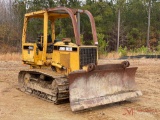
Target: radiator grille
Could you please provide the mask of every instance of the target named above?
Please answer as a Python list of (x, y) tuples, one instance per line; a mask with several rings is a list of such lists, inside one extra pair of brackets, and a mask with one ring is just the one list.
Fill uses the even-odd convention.
[(89, 47), (91, 48), (80, 48), (80, 68), (82, 69), (83, 66), (88, 64), (91, 63), (95, 63), (96, 65), (97, 61), (97, 48), (93, 48)]

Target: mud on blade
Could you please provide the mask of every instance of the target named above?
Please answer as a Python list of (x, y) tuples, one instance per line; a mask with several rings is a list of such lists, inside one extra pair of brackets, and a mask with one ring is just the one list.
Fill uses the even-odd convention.
[[(80, 71), (82, 72), (74, 72), (69, 75), (69, 85), (70, 99), (70, 103), (72, 111), (76, 111), (85, 109), (93, 107), (111, 103), (122, 101), (132, 98), (142, 95), (141, 91), (136, 90), (135, 77), (135, 73), (137, 69), (137, 67), (127, 68), (121, 68), (107, 69), (107, 67), (103, 66), (97, 66), (97, 67), (94, 71), (88, 72)], [(111, 65), (110, 68), (112, 68)]]

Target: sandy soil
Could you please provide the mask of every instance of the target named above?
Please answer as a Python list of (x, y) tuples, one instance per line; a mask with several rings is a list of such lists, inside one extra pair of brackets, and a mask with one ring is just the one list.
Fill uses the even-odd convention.
[[(37, 98), (21, 92), (17, 88), (17, 79), (19, 70), (27, 68), (29, 66), (22, 65), (22, 61), (0, 61), (0, 120), (57, 120), (138, 120), (160, 120), (160, 60), (154, 59), (141, 59), (139, 60), (130, 60), (131, 66), (139, 66), (138, 70), (136, 74), (136, 81), (138, 85), (138, 88), (142, 90), (143, 96), (135, 99), (131, 101), (127, 101), (108, 105), (97, 107), (89, 110), (73, 113), (70, 108), (70, 104), (69, 103), (58, 105), (41, 100)], [(111, 63), (122, 62), (119, 60), (100, 60), (99, 62), (100, 64), (105, 63)]]

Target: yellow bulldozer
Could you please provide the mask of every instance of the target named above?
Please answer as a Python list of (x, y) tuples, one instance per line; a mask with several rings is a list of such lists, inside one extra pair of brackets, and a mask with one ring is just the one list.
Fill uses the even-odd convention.
[[(77, 111), (98, 106), (116, 102), (123, 101), (143, 95), (140, 91), (136, 89), (135, 76), (136, 71), (138, 67), (129, 67), (129, 62), (125, 61), (121, 63), (117, 64), (110, 64), (98, 65), (98, 43), (96, 29), (94, 19), (92, 15), (88, 10), (74, 9), (69, 8), (65, 7), (57, 7), (55, 8), (51, 8), (44, 10), (28, 13), (25, 14), (22, 38), (22, 60), (24, 64), (30, 65), (29, 69), (22, 70), (19, 72), (18, 81), (20, 90), (24, 92), (29, 93), (45, 100), (58, 104), (67, 99), (69, 99), (72, 111)], [(72, 39), (65, 36), (60, 40), (56, 40), (55, 28), (55, 24), (56, 20), (63, 19), (68, 17), (71, 21), (74, 34), (74, 39), (75, 43), (72, 42)], [(82, 45), (80, 38), (80, 15), (85, 13), (88, 17), (91, 24), (91, 29), (93, 37), (94, 45)], [(27, 41), (27, 29), (28, 23), (33, 19), (41, 19), (43, 22), (43, 26), (42, 33), (37, 39), (39, 40), (34, 40), (31, 42)]]

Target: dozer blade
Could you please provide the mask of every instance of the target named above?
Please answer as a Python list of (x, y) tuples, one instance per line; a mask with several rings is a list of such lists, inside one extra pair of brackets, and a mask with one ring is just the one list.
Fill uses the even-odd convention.
[(117, 102), (122, 101), (142, 95), (141, 91), (136, 90), (135, 77), (135, 73), (137, 69), (137, 67), (125, 68), (121, 67), (121, 65), (102, 65), (96, 67), (95, 70), (88, 72), (82, 71), (74, 72), (69, 75), (69, 85), (70, 99), (70, 103), (72, 111), (76, 111), (85, 109), (93, 107)]

